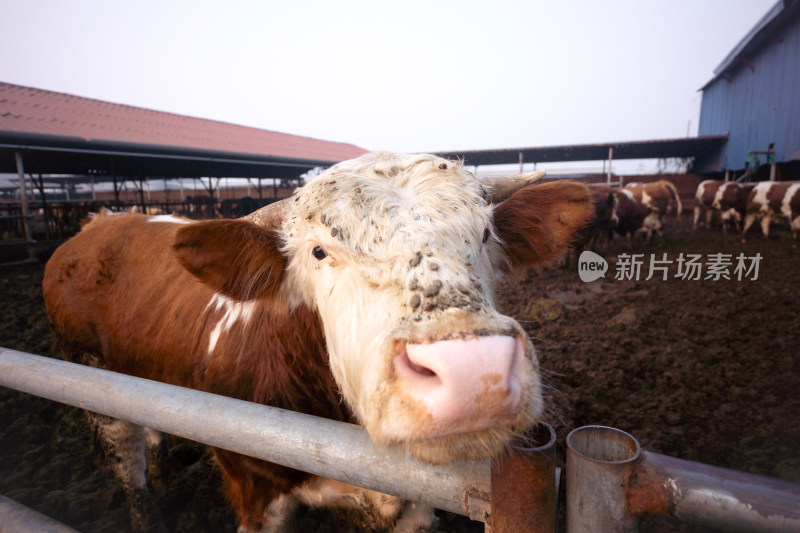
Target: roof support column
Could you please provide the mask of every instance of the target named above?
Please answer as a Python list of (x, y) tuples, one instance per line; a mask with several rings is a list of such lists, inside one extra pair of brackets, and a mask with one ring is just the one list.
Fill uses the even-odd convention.
[(21, 211), (22, 219), (23, 235), (26, 242), (29, 260), (35, 260), (35, 256), (31, 246), (32, 240), (30, 232), (28, 217), (27, 192), (26, 188), (22, 155), (20, 151), (16, 149), (15, 155), (20, 191)]

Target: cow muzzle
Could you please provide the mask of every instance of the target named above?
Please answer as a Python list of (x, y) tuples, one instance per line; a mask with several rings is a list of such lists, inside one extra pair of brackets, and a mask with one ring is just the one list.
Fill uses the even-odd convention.
[(426, 437), (438, 437), (501, 427), (512, 427), (519, 417), (528, 378), (524, 370), (525, 348), (523, 342), (514, 337), (497, 335), (475, 338), (439, 341), (426, 344), (402, 344), (397, 347), (393, 363), (397, 374), (397, 384), (406, 398), (428, 415)]

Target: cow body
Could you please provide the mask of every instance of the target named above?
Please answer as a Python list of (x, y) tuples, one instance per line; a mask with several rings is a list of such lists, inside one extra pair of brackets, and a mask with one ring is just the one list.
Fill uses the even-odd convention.
[(712, 218), (714, 213), (714, 202), (716, 194), (720, 187), (727, 182), (719, 180), (705, 180), (699, 184), (695, 194), (695, 201), (693, 223), (693, 228), (696, 230), (699, 224), (700, 219), (705, 211), (706, 218), (705, 223), (706, 227), (710, 227)]
[(745, 221), (742, 233), (744, 239), (749, 229), (756, 220), (760, 219), (762, 232), (765, 237), (769, 237), (769, 231), (772, 220), (776, 218), (786, 218), (794, 237), (794, 246), (797, 246), (797, 238), (800, 233), (800, 182), (759, 182), (752, 188), (747, 199)]
[(655, 182), (645, 183), (631, 183), (624, 186), (623, 190), (630, 191), (638, 202), (640, 202), (650, 210), (642, 223), (640, 230), (646, 233), (648, 241), (654, 231), (660, 236), (664, 235), (662, 231), (664, 217), (670, 210), (674, 199), (676, 215), (679, 219), (682, 212), (682, 204), (676, 188), (669, 180), (660, 180)]
[(724, 233), (727, 229), (731, 222), (735, 225), (736, 229), (740, 230), (746, 214), (747, 199), (754, 185), (735, 182), (728, 182), (717, 180), (707, 180), (699, 183), (695, 196), (694, 219), (693, 226), (695, 230), (704, 209), (706, 213), (706, 226), (710, 227), (713, 214), (719, 212)]
[(660, 220), (651, 209), (637, 198), (632, 191), (623, 188), (614, 191), (615, 200), (612, 215), (612, 222), (614, 225), (614, 229), (618, 234), (626, 237), (630, 246), (633, 236), (638, 232), (643, 231), (647, 233), (649, 239), (653, 231), (660, 231), (661, 227)]
[(592, 201), (594, 209), (594, 214), (589, 221), (580, 232), (573, 245), (576, 255), (576, 261), (581, 252), (597, 243), (601, 236), (605, 236), (607, 244), (613, 236), (613, 232), (617, 224), (617, 219), (615, 213), (616, 198), (614, 189), (606, 186), (592, 188)]
[[(43, 286), (48, 311), (66, 358), (121, 372), (329, 418), (361, 423), (379, 446), (400, 447), (424, 461), (434, 463), (488, 458), (499, 452), (512, 437), (537, 422), (543, 407), (534, 348), (519, 323), (495, 311), (493, 286), (497, 275), (560, 258), (577, 229), (592, 215), (587, 188), (570, 182), (523, 187), (503, 200), (458, 164), (431, 156), (401, 156), (379, 153), (336, 165), (284, 200), (241, 219), (192, 222), (180, 218), (101, 214), (54, 253), (45, 270)], [(367, 512), (374, 527), (390, 527), (403, 505), (393, 498), (221, 450), (214, 450), (230, 500), (240, 520), (240, 531), (280, 531), (295, 503), (353, 505)], [(93, 417), (93, 423), (115, 457), (116, 471), (128, 495), (135, 528), (157, 530), (144, 479), (144, 449), (157, 441), (151, 432), (102, 417)], [(396, 523), (397, 531), (429, 526), (433, 513), (417, 513)]]

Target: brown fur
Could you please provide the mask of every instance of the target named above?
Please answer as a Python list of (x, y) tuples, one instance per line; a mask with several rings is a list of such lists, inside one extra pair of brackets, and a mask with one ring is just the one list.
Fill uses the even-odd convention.
[(521, 266), (527, 266), (534, 264), (550, 265), (560, 259), (564, 254), (576, 231), (584, 226), (593, 214), (592, 202), (587, 188), (581, 184), (565, 181), (557, 181), (552, 183), (530, 186), (519, 190), (494, 210), (494, 221), (500, 239), (505, 245), (509, 261), (509, 271), (513, 272)]
[[(240, 321), (218, 340), (216, 352), (226, 353), (226, 357), (206, 357), (208, 335), (202, 333), (218, 321), (219, 312), (203, 313), (214, 292), (186, 271), (171, 254), (171, 245), (179, 230), (194, 227), (168, 223), (148, 223), (142, 215), (99, 216), (56, 252), (46, 266), (43, 287), (49, 314), (67, 353), (89, 352), (102, 357), (103, 367), (115, 371), (338, 420), (351, 421), (351, 417), (341, 403), (327, 361), (319, 318), (304, 306), (289, 314), (266, 297), (275, 282), (259, 285), (258, 293), (265, 297), (258, 301), (251, 323), (259, 327), (243, 327)], [(306, 480), (309, 475), (221, 450), (214, 450), (224, 474), (228, 495), (243, 524), (256, 530), (266, 502)], [(251, 246), (255, 251), (244, 252), (270, 258), (270, 239), (249, 228), (264, 246)], [(223, 269), (226, 257), (214, 255), (211, 263)], [(241, 284), (227, 284), (236, 294)], [(182, 232), (182, 243), (193, 232)], [(201, 223), (199, 231), (207, 231)]]

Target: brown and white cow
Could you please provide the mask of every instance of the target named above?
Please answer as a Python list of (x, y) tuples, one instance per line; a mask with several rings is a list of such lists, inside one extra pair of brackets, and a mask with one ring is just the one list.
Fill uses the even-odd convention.
[(679, 221), (682, 210), (682, 204), (675, 185), (666, 179), (653, 182), (645, 183), (634, 182), (626, 185), (622, 188), (631, 192), (635, 198), (651, 210), (642, 225), (642, 231), (646, 231), (648, 240), (654, 231), (661, 237), (664, 217), (670, 210), (674, 201), (676, 215)]
[(617, 225), (617, 219), (615, 213), (615, 206), (617, 202), (614, 189), (606, 186), (592, 187), (593, 215), (577, 235), (573, 243), (572, 248), (575, 253), (574, 257), (573, 266), (577, 267), (577, 259), (584, 250), (597, 244), (601, 236), (605, 236), (607, 245), (612, 240), (614, 230)]
[(754, 186), (747, 199), (746, 213), (744, 227), (742, 231), (743, 241), (746, 237), (746, 234), (756, 219), (760, 219), (763, 236), (768, 237), (771, 223), (774, 218), (784, 218), (788, 220), (793, 236), (793, 246), (797, 246), (797, 239), (800, 232), (800, 182), (759, 182)]
[(745, 217), (747, 200), (754, 184), (747, 184), (736, 182), (727, 182), (716, 180), (706, 180), (699, 184), (695, 195), (694, 220), (693, 226), (696, 230), (703, 209), (706, 209), (706, 227), (710, 227), (713, 214), (719, 211), (723, 232), (727, 232), (728, 225), (732, 222), (738, 231)]
[[(633, 236), (640, 232), (646, 233), (646, 239), (649, 241), (654, 231), (661, 232), (662, 228), (660, 218), (656, 216), (652, 209), (638, 199), (631, 190), (623, 188), (612, 191), (615, 198), (611, 219), (613, 228), (619, 235), (626, 236), (629, 245), (631, 245)], [(611, 237), (609, 232), (609, 242)]]
[[(565, 181), (506, 190), (502, 195), (456, 163), (429, 155), (374, 153), (333, 166), (286, 199), (238, 220), (191, 221), (179, 218), (100, 214), (54, 253), (46, 267), (43, 285), (49, 316), (61, 340), (65, 357), (116, 371), (339, 420), (361, 422), (378, 446), (402, 448), (427, 463), (485, 459), (499, 452), (513, 436), (533, 425), (543, 412), (538, 364), (532, 343), (519, 323), (495, 310), (494, 284), (499, 275), (558, 260), (592, 212), (591, 198), (585, 186)], [(390, 527), (403, 507), (399, 500), (215, 448), (228, 496), (239, 518), (241, 532), (279, 531), (298, 499), (311, 505), (349, 504), (368, 511), (376, 527)], [(115, 471), (123, 482), (137, 529), (158, 529), (154, 507), (146, 492), (145, 447), (156, 443), (155, 432), (95, 415), (92, 421), (115, 459)], [(396, 531), (426, 527), (435, 519), (431, 510), (398, 520)]]
[(695, 201), (693, 221), (693, 229), (696, 230), (699, 224), (700, 219), (705, 211), (706, 218), (705, 223), (706, 227), (710, 227), (712, 218), (715, 212), (714, 203), (716, 194), (720, 187), (727, 182), (720, 180), (705, 180), (699, 184), (695, 194)]

